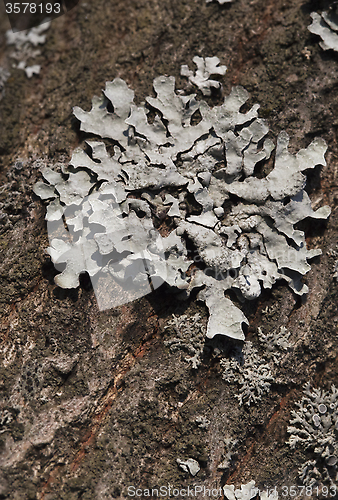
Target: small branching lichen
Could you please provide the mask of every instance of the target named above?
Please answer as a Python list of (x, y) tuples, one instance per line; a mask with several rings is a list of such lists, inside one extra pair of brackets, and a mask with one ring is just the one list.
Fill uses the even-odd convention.
[(291, 337), (291, 332), (288, 332), (285, 326), (281, 326), (279, 331), (272, 331), (267, 334), (263, 334), (262, 328), (258, 327), (258, 337), (260, 342), (264, 347), (264, 354), (266, 358), (274, 364), (279, 365), (282, 355), (289, 351), (292, 347), (292, 345), (289, 341), (290, 335)]
[(247, 341), (244, 346), (235, 346), (231, 353), (229, 358), (223, 358), (219, 364), (223, 370), (222, 378), (229, 383), (237, 383), (240, 387), (239, 394), (236, 395), (240, 404), (249, 406), (256, 403), (261, 400), (263, 396), (269, 392), (271, 383), (277, 381), (278, 366), (281, 362), (283, 357), (292, 349), (292, 345), (289, 340), (291, 333), (282, 325), (278, 331), (274, 331), (264, 334), (261, 328), (258, 328), (258, 336), (261, 348), (263, 347), (263, 356), (259, 355), (258, 350), (253, 346), (252, 342)]
[(225, 471), (229, 470), (232, 466), (234, 462), (234, 460), (237, 454), (236, 447), (238, 440), (235, 440), (231, 438), (225, 438), (224, 440), (225, 450), (222, 461), (221, 462), (217, 467), (217, 469)]
[(335, 487), (338, 485), (338, 471), (337, 467), (338, 459), (338, 391), (332, 384), (331, 391), (326, 391), (319, 389), (312, 389), (308, 383), (304, 390), (304, 395), (301, 400), (296, 404), (298, 411), (292, 411), (291, 425), (287, 429), (290, 436), (288, 443), (292, 448), (300, 446), (312, 455), (308, 461), (303, 464), (299, 470), (299, 475), (302, 482), (308, 486), (314, 486), (329, 485)]
[(165, 345), (170, 347), (171, 352), (175, 352), (179, 350), (185, 351), (190, 357), (186, 357), (185, 360), (190, 364), (193, 369), (197, 369), (201, 363), (201, 357), (204, 351), (205, 337), (206, 330), (199, 313), (192, 316), (185, 315), (177, 316), (173, 315), (172, 320), (168, 322), (166, 329), (173, 328), (175, 332), (175, 336), (164, 342)]
[(224, 380), (230, 383), (234, 382), (239, 384), (239, 393), (235, 395), (238, 399), (240, 404), (249, 406), (262, 399), (263, 395), (269, 392), (271, 384), (274, 380), (269, 364), (264, 359), (260, 357), (257, 351), (249, 340), (247, 341), (242, 348), (235, 347), (232, 357), (229, 359), (222, 359), (220, 363), (224, 371), (222, 377)]
[[(308, 290), (301, 278), (310, 270), (309, 259), (320, 254), (321, 250), (307, 250), (304, 233), (294, 226), (305, 218), (326, 219), (330, 212), (328, 206), (312, 211), (310, 200), (305, 190), (306, 172), (318, 165), (325, 165), (326, 142), (317, 138), (306, 148), (293, 155), (288, 150), (289, 137), (284, 131), (278, 136), (273, 168), (265, 178), (258, 178), (255, 166), (269, 159), (275, 146), (267, 136), (269, 130), (266, 122), (258, 117), (258, 104), (245, 112), (240, 111), (250, 95), (241, 87), (234, 87), (221, 105), (212, 107), (190, 95), (176, 94), (174, 77), (160, 76), (154, 80), (155, 97), (146, 97), (146, 104), (134, 104), (134, 92), (119, 78), (107, 83), (103, 97), (94, 97), (89, 113), (75, 106), (74, 113), (80, 122), (82, 131), (100, 136), (100, 141), (87, 140), (87, 150), (76, 149), (68, 166), (63, 165), (61, 170), (45, 168), (42, 172), (45, 181), (36, 184), (34, 192), (48, 202), (47, 216), (50, 244), (48, 252), (60, 273), (54, 283), (63, 288), (73, 288), (79, 286), (79, 275), (86, 271), (91, 278), (100, 309), (106, 309), (150, 293), (164, 282), (187, 297), (194, 288), (200, 289), (197, 298), (205, 302), (210, 314), (206, 334), (209, 339), (218, 334), (241, 340), (245, 339), (242, 325), (249, 322), (244, 314), (225, 294), (229, 289), (236, 293), (240, 301), (258, 299), (263, 288), (270, 289), (277, 280), (285, 280), (296, 294), (303, 295)], [(111, 155), (102, 139), (109, 144)]]

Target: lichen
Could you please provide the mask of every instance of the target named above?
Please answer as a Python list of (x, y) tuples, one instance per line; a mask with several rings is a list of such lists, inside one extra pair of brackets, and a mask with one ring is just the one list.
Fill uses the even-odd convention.
[(252, 480), (248, 483), (244, 485), (242, 484), (240, 489), (235, 489), (235, 485), (225, 485), (223, 488), (224, 495), (226, 500), (250, 500), (254, 499), (265, 500), (274, 500), (278, 499), (278, 494), (276, 488), (267, 489), (262, 491), (255, 486), (255, 481)]
[(222, 461), (221, 462), (217, 467), (217, 469), (225, 471), (229, 469), (233, 465), (235, 456), (237, 455), (236, 448), (237, 442), (239, 441), (229, 437), (224, 439), (225, 449), (225, 450)]
[(193, 369), (197, 369), (201, 363), (201, 357), (204, 351), (205, 337), (205, 327), (201, 319), (201, 315), (198, 313), (192, 316), (185, 315), (177, 316), (173, 315), (172, 320), (169, 321), (166, 329), (174, 328), (175, 335), (167, 341), (163, 343), (170, 348), (171, 352), (175, 352), (179, 350), (187, 352), (190, 357), (186, 357), (185, 360), (190, 364)]
[(46, 34), (42, 34), (49, 29), (52, 22), (48, 21), (36, 27), (18, 32), (14, 32), (11, 30), (6, 31), (6, 41), (8, 46), (13, 46), (13, 50), (9, 54), (9, 58), (19, 61), (17, 65), (13, 64), (13, 66), (25, 71), (27, 77), (30, 78), (35, 74), (40, 74), (41, 66), (37, 64), (27, 65), (28, 60), (34, 61), (35, 58), (41, 53), (37, 46), (45, 43), (46, 39)]
[(2, 99), (3, 95), (3, 91), (5, 84), (8, 79), (10, 75), (10, 73), (4, 68), (0, 66), (0, 100)]
[(177, 458), (177, 460), (176, 461), (180, 468), (186, 472), (189, 472), (192, 476), (196, 476), (200, 469), (199, 463), (195, 460), (191, 458), (184, 460)]
[(195, 73), (189, 69), (187, 65), (181, 65), (181, 75), (188, 77), (189, 81), (200, 89), (203, 95), (210, 96), (212, 88), (219, 89), (221, 88), (221, 84), (219, 81), (208, 78), (212, 75), (224, 75), (227, 69), (227, 66), (218, 66), (220, 62), (219, 57), (210, 57), (202, 58), (204, 57), (195, 56), (192, 61), (197, 65), (197, 69)]
[(269, 332), (265, 335), (260, 327), (258, 329), (258, 337), (261, 347), (263, 347), (264, 354), (261, 356), (258, 352), (257, 348), (248, 340), (243, 346), (236, 345), (230, 353), (230, 357), (222, 358), (219, 364), (223, 370), (222, 377), (226, 382), (240, 385), (239, 393), (235, 395), (239, 401), (240, 405), (244, 405), (249, 406), (256, 403), (261, 400), (264, 395), (268, 393), (272, 382), (278, 381), (278, 365), (281, 363), (282, 359), (293, 347), (289, 340), (291, 333), (287, 331), (285, 327), (281, 326), (279, 330)]
[(287, 352), (293, 347), (289, 340), (291, 333), (287, 331), (286, 327), (282, 325), (279, 330), (270, 332), (265, 335), (260, 327), (258, 327), (258, 337), (261, 343), (264, 347), (265, 356), (268, 360), (273, 362), (275, 365), (279, 364), (283, 353)]
[(269, 365), (264, 358), (260, 357), (257, 351), (251, 342), (247, 341), (242, 348), (236, 346), (230, 358), (223, 358), (220, 363), (223, 370), (222, 378), (229, 383), (234, 382), (240, 386), (238, 394), (235, 395), (241, 405), (245, 405), (249, 406), (262, 399), (263, 395), (269, 392), (271, 384), (274, 380), (274, 378)]
[(256, 165), (269, 159), (275, 145), (267, 138), (268, 126), (257, 114), (258, 104), (244, 112), (240, 111), (250, 95), (241, 87), (234, 87), (221, 105), (212, 107), (202, 100), (175, 91), (175, 78), (160, 76), (154, 80), (155, 97), (146, 97), (146, 104), (134, 105), (134, 92), (119, 78), (107, 83), (103, 97), (93, 99), (91, 112), (74, 107), (82, 131), (100, 136), (111, 144), (112, 156), (102, 141), (87, 141), (87, 150), (76, 149), (68, 167), (63, 165), (61, 170), (43, 169), (44, 181), (36, 184), (34, 192), (48, 202), (47, 216), (50, 245), (48, 251), (57, 269), (62, 271), (54, 280), (63, 289), (79, 286), (79, 275), (84, 271), (89, 273), (101, 310), (124, 303), (151, 292), (165, 282), (173, 289), (182, 291), (187, 298), (194, 288), (200, 288), (198, 299), (206, 302), (210, 315), (205, 336), (212, 338), (218, 334), (241, 340), (245, 340), (242, 325), (248, 322), (244, 314), (224, 293), (232, 289), (241, 301), (259, 298), (262, 288), (270, 288), (278, 280), (285, 280), (295, 293), (302, 295), (308, 291), (301, 278), (311, 269), (308, 260), (320, 254), (321, 250), (307, 250), (304, 232), (294, 228), (296, 224), (307, 217), (326, 219), (330, 212), (328, 206), (312, 211), (310, 199), (304, 189), (306, 181), (305, 171), (325, 163), (326, 143), (321, 139), (316, 139), (306, 148), (293, 155), (288, 150), (288, 135), (284, 131), (278, 136), (274, 165), (267, 177), (257, 178)]
[(312, 24), (308, 26), (309, 31), (315, 34), (320, 36), (322, 40), (319, 44), (323, 50), (333, 50), (338, 51), (338, 14), (336, 6), (331, 6), (330, 10), (326, 13), (325, 11), (320, 14), (313, 12), (311, 14)]
[(292, 411), (291, 425), (286, 429), (290, 435), (288, 443), (293, 449), (297, 446), (301, 447), (306, 451), (311, 453), (310, 459), (301, 466), (299, 470), (299, 476), (303, 483), (308, 486), (319, 486), (327, 484), (337, 487), (338, 479), (338, 470), (337, 466), (338, 460), (338, 391), (333, 384), (330, 391), (312, 388), (309, 383), (305, 386), (303, 398), (296, 404), (298, 411)]

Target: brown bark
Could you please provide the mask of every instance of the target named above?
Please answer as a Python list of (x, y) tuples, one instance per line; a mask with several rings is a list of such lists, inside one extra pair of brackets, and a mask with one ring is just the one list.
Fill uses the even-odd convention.
[[(281, 486), (298, 484), (298, 467), (310, 457), (289, 449), (286, 430), (294, 404), (301, 398), (304, 382), (327, 389), (337, 381), (337, 281), (333, 278), (335, 258), (331, 251), (337, 249), (337, 160), (338, 58), (334, 52), (323, 53), (316, 37), (307, 30), (310, 12), (327, 8), (328, 1), (306, 3), (300, 0), (237, 0), (222, 6), (202, 0), (129, 0), (82, 2), (69, 13), (53, 21), (37, 62), (43, 69), (29, 80), (21, 70), (12, 68), (4, 33), (10, 26), (0, 3), (0, 66), (7, 68), (11, 74), (4, 87), (0, 104), (0, 273), (1, 277), (0, 314), (1, 343), (0, 364), (0, 498), (13, 499), (80, 500), (126, 498), (129, 484), (143, 489), (171, 484), (179, 488), (198, 485), (216, 489), (226, 483), (239, 485), (254, 479), (258, 485)], [(163, 290), (115, 309), (99, 312), (93, 291), (84, 285), (77, 291), (66, 292), (53, 285), (54, 269), (44, 252), (48, 244), (43, 205), (32, 193), (32, 187), (39, 178), (38, 158), (48, 163), (67, 162), (74, 148), (85, 138), (71, 112), (75, 104), (89, 111), (92, 95), (99, 95), (106, 82), (120, 76), (134, 89), (139, 102), (152, 93), (152, 79), (160, 74), (175, 75), (178, 88), (187, 88), (186, 80), (180, 76), (181, 64), (190, 64), (194, 55), (218, 56), (229, 69), (222, 80), (225, 94), (235, 85), (243, 85), (251, 94), (251, 103), (261, 104), (260, 115), (267, 119), (274, 139), (283, 128), (290, 134), (292, 152), (307, 146), (315, 136), (322, 136), (328, 144), (327, 167), (309, 176), (308, 190), (314, 206), (329, 205), (333, 210), (327, 225), (314, 224), (306, 226), (308, 246), (323, 248), (323, 255), (312, 262), (312, 269), (306, 278), (310, 291), (305, 301), (299, 301), (285, 285), (278, 285), (249, 305), (246, 311), (250, 324), (247, 339), (257, 344), (257, 327), (267, 332), (287, 327), (293, 347), (284, 357), (270, 392), (250, 408), (240, 406), (235, 396), (239, 388), (222, 380), (220, 357), (230, 349), (228, 340), (207, 341), (201, 367), (193, 371), (183, 351), (172, 352), (165, 343), (174, 332), (166, 328), (173, 313), (192, 315), (199, 311), (205, 326), (207, 318), (205, 307), (196, 301), (196, 293), (185, 304)], [(227, 472), (217, 468), (226, 455), (226, 438), (237, 440), (233, 464)], [(202, 467), (194, 479), (177, 466), (176, 459), (195, 458)], [(206, 430), (197, 425), (197, 415), (211, 421)]]

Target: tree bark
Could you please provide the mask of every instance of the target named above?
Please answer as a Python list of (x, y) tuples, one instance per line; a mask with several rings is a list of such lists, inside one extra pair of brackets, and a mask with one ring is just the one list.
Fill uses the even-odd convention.
[[(200, 487), (217, 490), (227, 484), (241, 485), (255, 479), (257, 487), (276, 487), (281, 496), (283, 486), (299, 485), (298, 467), (313, 456), (300, 449), (290, 450), (287, 431), (291, 411), (302, 396), (304, 383), (327, 390), (337, 381), (337, 283), (333, 273), (337, 256), (337, 160), (338, 58), (333, 51), (324, 52), (318, 45), (319, 38), (308, 31), (311, 12), (327, 9), (329, 2), (307, 2), (299, 0), (234, 0), (224, 5), (197, 0), (127, 0), (83, 2), (52, 22), (35, 63), (42, 65), (40, 73), (29, 79), (22, 70), (13, 67), (12, 48), (6, 44), (5, 31), (11, 27), (0, 3), (0, 66), (11, 74), (2, 87), (0, 105), (0, 272), (2, 285), (0, 299), (0, 498), (57, 500), (126, 499), (135, 489)], [(207, 310), (196, 298), (196, 292), (184, 303), (164, 288), (135, 301), (106, 311), (99, 311), (93, 290), (84, 279), (79, 290), (63, 291), (52, 282), (56, 273), (46, 251), (48, 244), (44, 204), (33, 194), (32, 187), (40, 177), (39, 166), (69, 162), (73, 150), (86, 139), (71, 111), (74, 105), (89, 111), (93, 95), (100, 95), (106, 81), (121, 77), (135, 90), (137, 103), (152, 95), (152, 80), (161, 74), (175, 76), (177, 89), (190, 90), (187, 80), (180, 75), (181, 64), (192, 66), (193, 56), (218, 56), (228, 69), (222, 80), (224, 95), (228, 95), (233, 85), (241, 85), (251, 93), (250, 104), (260, 103), (260, 114), (269, 124), (272, 139), (282, 130), (288, 131), (292, 153), (307, 146), (318, 135), (328, 143), (327, 166), (308, 175), (307, 189), (314, 208), (328, 204), (332, 210), (328, 223), (304, 224), (308, 248), (322, 248), (323, 255), (314, 259), (306, 279), (310, 292), (302, 301), (281, 283), (245, 307), (250, 326), (245, 339), (258, 348), (258, 327), (266, 334), (284, 327), (290, 334), (291, 348), (284, 353), (270, 391), (252, 406), (238, 405), (238, 384), (223, 381), (221, 359), (235, 347), (228, 339), (206, 340), (199, 368), (193, 370), (186, 351), (172, 349), (168, 343), (176, 334), (171, 318), (185, 316), (187, 325), (198, 312), (202, 331), (207, 321)], [(178, 466), (176, 459), (195, 459), (202, 468), (194, 478)], [(218, 468), (231, 449), (232, 459), (228, 468)], [(210, 106), (220, 103), (220, 96), (208, 99)], [(193, 342), (197, 342), (196, 325), (191, 327)]]

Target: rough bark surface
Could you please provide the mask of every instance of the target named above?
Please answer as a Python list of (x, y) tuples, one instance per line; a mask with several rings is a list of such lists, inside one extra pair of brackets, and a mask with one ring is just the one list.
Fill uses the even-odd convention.
[[(330, 2), (295, 0), (238, 0), (222, 5), (201, 0), (127, 0), (82, 2), (69, 13), (53, 21), (37, 62), (43, 69), (29, 80), (23, 71), (12, 68), (4, 33), (10, 26), (0, 3), (0, 66), (11, 72), (0, 99), (0, 343), (0, 499), (85, 500), (128, 499), (127, 487), (152, 488), (170, 484), (178, 488), (197, 485), (213, 488), (255, 480), (258, 486), (282, 487), (298, 484), (298, 467), (312, 456), (289, 449), (286, 430), (294, 404), (301, 398), (304, 383), (328, 390), (337, 380), (337, 282), (333, 275), (338, 248), (337, 179), (338, 54), (320, 49), (317, 37), (307, 30), (311, 12), (327, 9)], [(268, 120), (272, 139), (283, 129), (291, 135), (291, 151), (306, 147), (316, 135), (327, 140), (327, 167), (310, 174), (307, 189), (315, 208), (327, 204), (333, 209), (328, 223), (305, 225), (308, 248), (321, 247), (324, 255), (314, 260), (306, 281), (311, 292), (302, 302), (282, 283), (244, 307), (250, 322), (246, 338), (258, 347), (258, 326), (266, 333), (286, 326), (293, 347), (283, 356), (275, 382), (260, 402), (249, 407), (240, 406), (236, 397), (239, 386), (223, 381), (220, 361), (234, 346), (226, 339), (206, 340), (201, 366), (195, 371), (186, 360), (187, 352), (170, 349), (166, 342), (176, 334), (170, 324), (172, 314), (192, 317), (199, 311), (202, 329), (208, 320), (205, 307), (196, 301), (196, 294), (183, 303), (163, 288), (137, 301), (100, 313), (90, 283), (84, 280), (79, 290), (67, 292), (53, 285), (54, 268), (45, 252), (48, 242), (43, 203), (32, 194), (32, 186), (40, 177), (37, 159), (52, 163), (69, 161), (73, 149), (86, 139), (71, 111), (74, 104), (89, 111), (92, 95), (99, 95), (106, 82), (120, 76), (134, 89), (139, 102), (152, 93), (152, 78), (162, 74), (175, 76), (178, 88), (188, 89), (187, 80), (180, 76), (181, 64), (190, 64), (194, 55), (216, 56), (229, 68), (222, 80), (225, 95), (233, 85), (243, 85), (251, 94), (251, 103), (260, 103), (260, 115)], [(202, 469), (194, 478), (177, 466), (176, 459), (195, 458)], [(227, 439), (237, 440), (232, 463), (228, 471), (217, 468), (227, 453)], [(195, 418), (203, 417), (210, 422), (204, 429)], [(218, 95), (207, 102), (219, 103)]]

